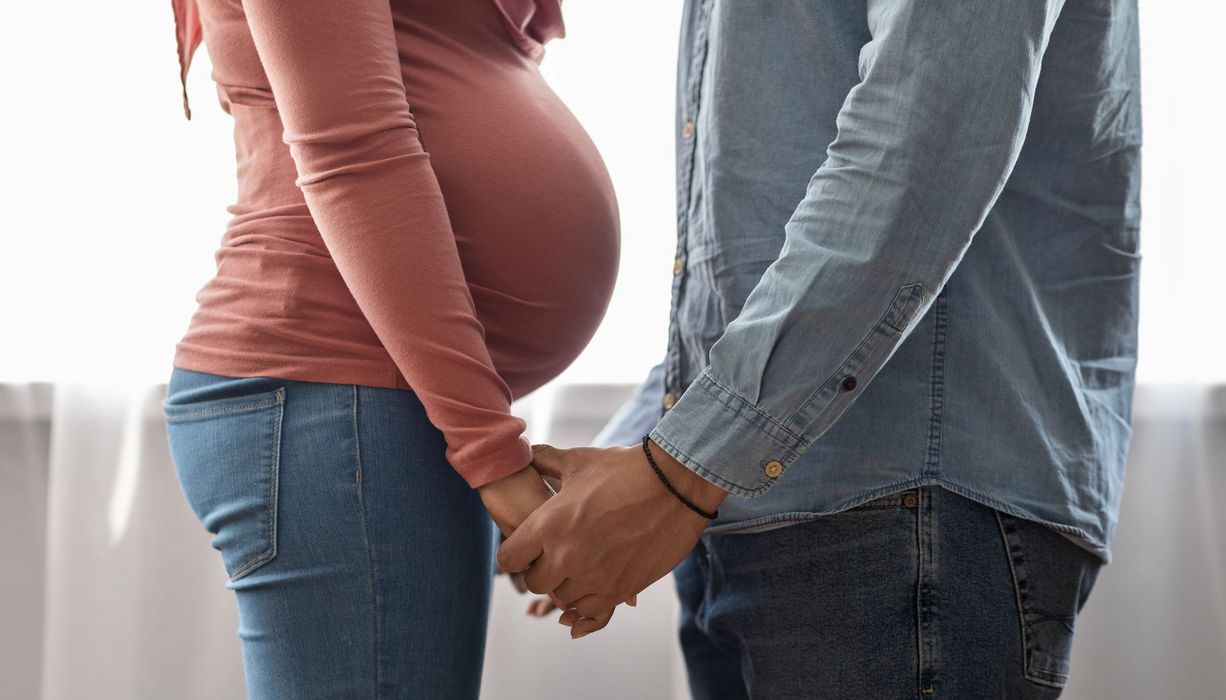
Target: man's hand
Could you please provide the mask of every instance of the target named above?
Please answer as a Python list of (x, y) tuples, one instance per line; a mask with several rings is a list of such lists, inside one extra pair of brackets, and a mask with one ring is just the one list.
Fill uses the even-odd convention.
[[(549, 593), (564, 611), (574, 607), (572, 637), (577, 638), (606, 626), (617, 604), (632, 597), (673, 569), (697, 543), (708, 521), (685, 506), (668, 491), (651, 469), (640, 447), (558, 449), (535, 444), (533, 465), (539, 473), (561, 479), (561, 491), (529, 516), (505, 541), (498, 552), (499, 565), (508, 572), (528, 570), (524, 580), (531, 592)], [(704, 510), (714, 510), (728, 493), (706, 481), (649, 442), (657, 464), (677, 490)]]

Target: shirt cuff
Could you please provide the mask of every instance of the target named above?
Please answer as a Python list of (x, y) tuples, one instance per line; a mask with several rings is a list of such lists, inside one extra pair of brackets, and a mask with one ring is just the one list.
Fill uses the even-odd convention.
[(712, 377), (708, 366), (692, 383), (673, 407), (668, 410), (650, 433), (651, 439), (665, 451), (706, 480), (735, 495), (750, 498), (763, 494), (804, 451), (808, 445), (804, 439)]

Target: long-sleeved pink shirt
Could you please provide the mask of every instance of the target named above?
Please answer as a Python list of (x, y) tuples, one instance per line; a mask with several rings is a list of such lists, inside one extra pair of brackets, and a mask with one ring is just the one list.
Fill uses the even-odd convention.
[[(560, 38), (565, 35), (564, 24), (561, 13), (561, 0), (491, 0), (498, 9), (512, 34), (512, 40), (534, 60), (539, 62), (543, 55), (544, 45), (554, 38)], [(176, 36), (185, 113), (190, 119), (190, 111), (186, 87), (186, 79), (192, 58), (203, 38), (199, 7), (196, 0), (171, 0), (176, 24)]]
[(413, 389), (447, 442), (449, 461), (474, 488), (521, 469), (531, 461), (522, 421), (509, 413), (510, 402), (556, 376), (586, 345), (603, 315), (615, 278), (619, 245), (616, 202), (602, 161), (587, 135), (538, 75), (541, 43), (562, 33), (557, 1), (421, 0), (201, 0), (198, 4), (175, 1), (183, 71), (201, 38), (209, 51), (222, 108), (234, 117), (239, 191), (217, 258), (217, 274), (197, 295), (199, 307), (175, 354), (174, 366), (234, 376), (256, 376)]

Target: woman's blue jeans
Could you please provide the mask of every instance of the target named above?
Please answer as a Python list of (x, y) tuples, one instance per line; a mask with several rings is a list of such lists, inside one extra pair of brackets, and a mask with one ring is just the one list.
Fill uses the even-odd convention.
[(236, 378), (174, 368), (163, 408), (173, 461), (187, 501), (213, 539), (238, 600), (241, 645), (249, 698), (476, 698), (479, 692), (497, 532), (479, 497), (446, 462), (444, 441), (412, 391), (266, 378)]

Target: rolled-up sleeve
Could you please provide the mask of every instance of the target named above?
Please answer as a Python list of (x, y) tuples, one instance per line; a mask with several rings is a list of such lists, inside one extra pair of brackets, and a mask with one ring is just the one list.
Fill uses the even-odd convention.
[(701, 476), (741, 497), (759, 496), (843, 415), (918, 323), (961, 260), (1005, 184), (1023, 144), (1044, 52), (1063, 1), (1053, 0), (869, 0), (867, 19), (872, 38), (860, 52), (860, 82), (850, 91), (837, 117), (838, 134), (786, 227), (783, 249), (710, 352), (709, 363), (650, 433), (654, 441)]

